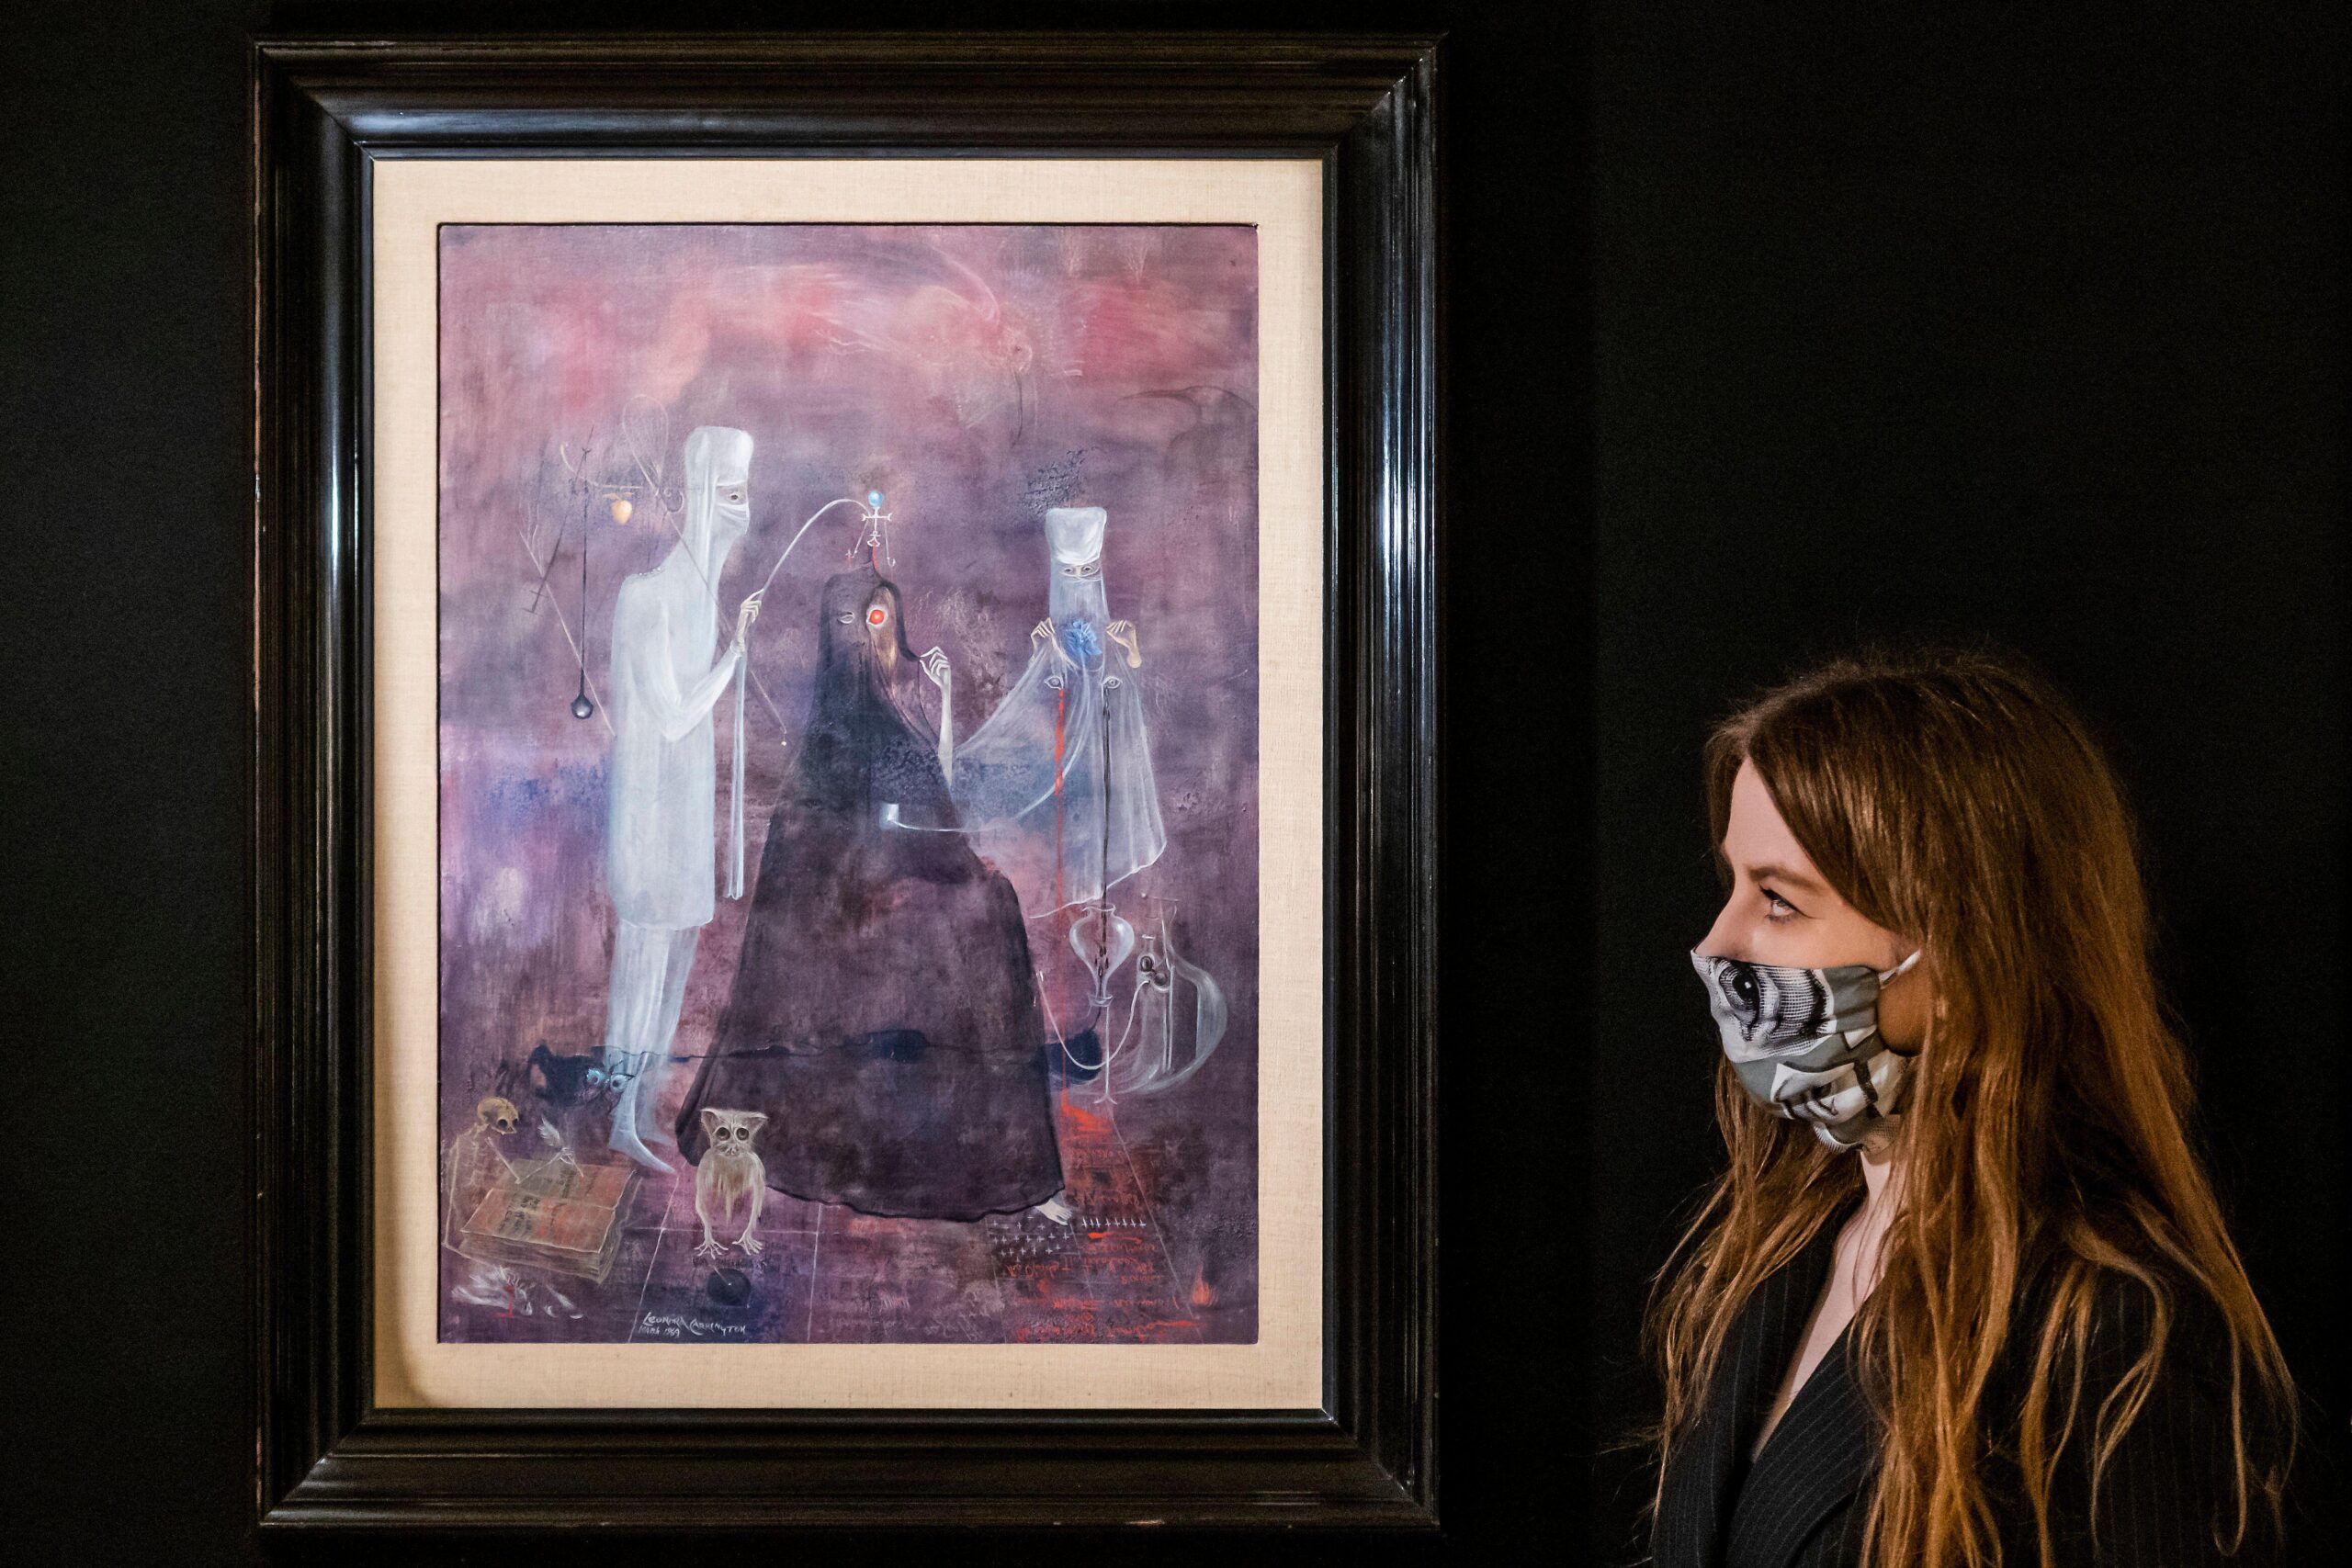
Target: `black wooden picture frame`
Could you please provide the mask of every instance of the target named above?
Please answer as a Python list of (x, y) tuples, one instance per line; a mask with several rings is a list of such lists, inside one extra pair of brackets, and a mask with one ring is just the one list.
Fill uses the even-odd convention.
[[(1116, 1525), (1434, 1529), (1437, 1520), (1436, 1089), (1441, 535), (1440, 40), (1431, 37), (1125, 32), (839, 34), (367, 41), (273, 37), (252, 45), (255, 517), (250, 869), (256, 1515), (264, 1534), (326, 1529)], [(430, 1410), (372, 1405), (371, 987), (368, 171), (377, 159), (484, 156), (1313, 156), (1325, 169), (1325, 1062), (1324, 1395), (1319, 1408), (1262, 1411)]]

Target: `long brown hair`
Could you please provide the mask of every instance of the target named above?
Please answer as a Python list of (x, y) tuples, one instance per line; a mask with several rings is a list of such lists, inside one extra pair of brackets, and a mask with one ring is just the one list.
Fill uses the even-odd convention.
[[(2246, 1536), (2257, 1496), (2278, 1532), (2299, 1423), (2296, 1392), (2191, 1139), (2191, 1065), (2155, 988), (2135, 828), (2111, 768), (2085, 723), (2058, 692), (2017, 658), (1974, 649), (1920, 647), (1838, 658), (1747, 703), (1717, 726), (1705, 750), (1706, 789), (1719, 872), (1735, 774), (1751, 761), (1793, 835), (1827, 882), (1867, 919), (1924, 945), (1938, 1007), (1896, 1122), (1902, 1199), (1887, 1231), (1878, 1281), (1853, 1318), (1859, 1376), (1884, 1435), (1862, 1552), (1872, 1568), (1994, 1564), (2001, 1552), (1980, 1465), (1990, 1433), (2010, 1424), (2041, 1565), (2055, 1564), (2049, 1503), (2059, 1451), (2077, 1428), (2086, 1342), (2100, 1283), (2123, 1275), (2149, 1296), (2152, 1340), (2090, 1424), (2095, 1481), (2161, 1369), (2182, 1289), (2210, 1298), (2228, 1333), (2233, 1488), (2221, 1529), (2231, 1551)], [(1663, 1479), (1668, 1453), (1688, 1435), (1740, 1305), (1862, 1190), (1859, 1162), (1747, 1100), (1727, 1061), (1718, 1061), (1713, 1101), (1730, 1160), (1653, 1282), (1642, 1337), (1667, 1390), (1663, 1419), (1641, 1431)], [(2019, 1404), (1993, 1409), (2005, 1346), (2030, 1368)], [(2018, 1320), (2018, 1294), (2037, 1280), (2049, 1290), (2041, 1322)]]

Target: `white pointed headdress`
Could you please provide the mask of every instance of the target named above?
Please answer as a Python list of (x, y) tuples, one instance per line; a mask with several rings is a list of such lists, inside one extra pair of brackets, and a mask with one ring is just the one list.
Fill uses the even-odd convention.
[(1078, 566), (1100, 558), (1107, 522), (1107, 513), (1102, 506), (1086, 507), (1058, 507), (1048, 509), (1045, 515), (1046, 533), (1056, 562)]

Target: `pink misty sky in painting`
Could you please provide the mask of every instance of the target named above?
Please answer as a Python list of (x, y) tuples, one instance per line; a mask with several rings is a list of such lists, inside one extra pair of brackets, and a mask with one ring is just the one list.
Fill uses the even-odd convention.
[[(1258, 1337), (1258, 607), (1256, 231), (1237, 226), (560, 225), (445, 227), (440, 233), (439, 542), (440, 1102), (444, 1190), (440, 1336), (445, 1341), (1237, 1343)], [(621, 906), (609, 866), (638, 776), (615, 769), (638, 743), (654, 746), (693, 798), (663, 795), (662, 844), (684, 843), (695, 899), (708, 838), (711, 898), (675, 919)], [(659, 626), (666, 729), (647, 742), (640, 624)], [(700, 679), (727, 660), (741, 601), (766, 581), (737, 678)], [(728, 897), (739, 732), (744, 887)], [(666, 580), (673, 606), (648, 622), (621, 612), (629, 581), (641, 607)]]

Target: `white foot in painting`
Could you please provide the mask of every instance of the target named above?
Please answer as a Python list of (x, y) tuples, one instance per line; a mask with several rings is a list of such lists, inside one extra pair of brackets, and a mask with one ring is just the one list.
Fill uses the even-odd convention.
[(673, 1174), (673, 1168), (646, 1145), (636, 1128), (639, 1112), (639, 1100), (644, 1088), (645, 1078), (641, 1076), (630, 1080), (615, 1107), (608, 1146), (650, 1170), (662, 1175)]
[(629, 1129), (616, 1126), (608, 1141), (609, 1146), (653, 1172), (665, 1175), (674, 1174), (673, 1168), (652, 1151)]

